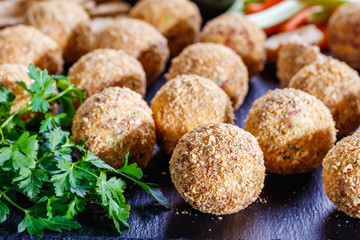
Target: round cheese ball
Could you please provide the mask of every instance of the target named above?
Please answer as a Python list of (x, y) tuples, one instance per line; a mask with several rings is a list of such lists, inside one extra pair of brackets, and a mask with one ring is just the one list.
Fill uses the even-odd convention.
[(330, 18), (327, 25), (327, 30), (329, 41), (329, 46), (332, 53), (338, 58), (346, 62), (354, 68), (360, 69), (360, 14), (359, 16), (360, 8), (360, 2), (354, 3), (350, 3), (344, 4), (337, 9)]
[(341, 211), (354, 218), (360, 218), (360, 162), (359, 158), (360, 154), (360, 133), (359, 131), (350, 136), (344, 138), (335, 145), (327, 154), (323, 161), (323, 171), (322, 173), (324, 189), (328, 197), (337, 207)]
[(156, 28), (167, 38), (171, 55), (174, 56), (178, 55), (183, 48), (195, 41), (200, 30), (202, 19), (198, 7), (192, 1), (186, 0), (141, 0), (131, 9), (130, 16), (147, 22)]
[(277, 89), (269, 92), (254, 102), (245, 123), (245, 130), (253, 134), (257, 139), (264, 155), (266, 170), (273, 173), (284, 174), (294, 174), (303, 173), (319, 166), (323, 158), (333, 145), (336, 139), (336, 134), (335, 123), (328, 108), (319, 100), (309, 94), (299, 90), (287, 88), (289, 89)]
[(174, 58), (170, 67), (168, 76), (168, 80), (182, 74), (193, 74), (208, 78), (210, 79), (223, 89), (229, 96), (233, 104), (234, 109), (237, 110), (240, 106), (245, 98), (248, 91), (248, 72), (241, 58), (233, 51), (229, 48), (220, 44), (208, 43), (196, 43), (185, 48), (178, 57)]
[(89, 51), (91, 47), (91, 36), (90, 18), (84, 9), (77, 2), (63, 1), (44, 1), (33, 3), (26, 13), (25, 20), (27, 24), (37, 28), (56, 41), (64, 50), (64, 59), (68, 62), (75, 62), (80, 57)]
[(264, 32), (254, 24), (245, 18), (245, 17), (238, 14), (225, 13), (207, 22), (200, 35), (200, 42), (212, 42), (222, 44), (227, 46), (234, 50), (237, 54), (241, 56), (248, 70), (250, 76), (253, 76), (263, 70), (266, 57), (266, 52), (264, 44), (266, 37)]
[(42, 69), (47, 69), (50, 74), (57, 74), (61, 73), (63, 65), (62, 50), (60, 46), (52, 39), (34, 27), (22, 25), (15, 25), (17, 26), (10, 27), (0, 30), (0, 64), (9, 63), (19, 63), (27, 66), (31, 63)]
[(156, 94), (151, 103), (151, 107), (156, 125), (158, 140), (160, 146), (168, 155), (172, 153), (179, 139), (190, 130), (203, 123), (215, 122), (233, 123), (234, 115), (234, 111), (230, 99), (223, 90), (210, 80), (196, 75), (181, 75), (165, 83)]
[(324, 57), (320, 52), (320, 48), (317, 46), (313, 46), (309, 44), (303, 42), (299, 40), (294, 40), (296, 41), (291, 41), (283, 45), (279, 51), (277, 62), (277, 77), (279, 78), (280, 82), (283, 87), (287, 87), (291, 79), (299, 70), (308, 65), (314, 62), (319, 59), (323, 59)]
[(148, 23), (136, 19), (124, 18), (116, 20), (116, 24), (112, 25), (98, 33), (95, 39), (94, 48), (102, 48), (121, 49), (123, 50), (132, 56), (136, 57), (142, 64), (146, 74), (147, 80), (147, 84), (149, 84), (155, 80), (163, 71), (169, 56), (169, 50), (166, 39), (158, 30)]
[(129, 88), (137, 92), (143, 96), (145, 95), (146, 87), (146, 78), (145, 73), (141, 64), (137, 59), (129, 55), (122, 50), (104, 49), (98, 49), (84, 55), (69, 69), (68, 76), (73, 77), (70, 81), (79, 88), (84, 89), (87, 97), (88, 97), (108, 87), (117, 86), (121, 87), (124, 86)]
[(265, 170), (263, 154), (254, 136), (238, 127), (230, 124), (220, 123), (211, 123), (209, 124), (200, 125), (183, 136), (176, 147), (170, 161), (170, 171), (172, 180), (177, 190), (186, 202), (187, 202), (194, 208), (204, 212), (218, 215), (235, 213), (243, 209), (256, 200), (264, 185)]
[(145, 101), (142, 99), (141, 95), (125, 87), (111, 87), (89, 97), (77, 110), (73, 120), (72, 133), (72, 138), (75, 142), (84, 141), (86, 144), (86, 148), (93, 152), (97, 156), (115, 168), (119, 168), (123, 165), (127, 152), (131, 157), (132, 161), (136, 163), (141, 167), (145, 167), (152, 156), (153, 149), (156, 141), (156, 134), (154, 121), (152, 117), (152, 112)]
[(320, 99), (329, 109), (335, 121), (339, 136), (345, 135), (357, 129), (360, 124), (360, 78), (357, 72), (350, 67), (345, 63), (330, 57), (325, 60), (317, 61), (303, 68), (294, 76), (290, 82), (289, 87), (302, 90)]

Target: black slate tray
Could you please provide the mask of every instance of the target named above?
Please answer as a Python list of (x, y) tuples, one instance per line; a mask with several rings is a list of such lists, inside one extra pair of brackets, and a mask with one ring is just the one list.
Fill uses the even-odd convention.
[[(102, 212), (95, 208), (91, 207), (85, 210), (78, 218), (83, 228), (70, 232), (56, 233), (48, 231), (44, 234), (44, 239), (106, 239), (127, 238), (131, 239), (142, 238), (161, 239), (165, 238), (222, 239), (335, 239), (360, 239), (360, 220), (349, 217), (338, 211), (326, 196), (322, 186), (321, 167), (304, 174), (288, 176), (284, 176), (268, 173), (265, 180), (265, 186), (258, 200), (244, 210), (234, 214), (219, 217), (193, 210), (179, 195), (172, 184), (168, 169), (170, 156), (163, 154), (157, 147), (148, 167), (144, 169), (145, 181), (158, 183), (170, 201), (172, 208), (168, 210), (158, 204), (146, 193), (139, 188), (129, 183), (126, 196), (131, 208), (131, 213), (128, 221), (131, 227), (120, 236), (113, 227), (111, 222), (104, 218)], [(265, 94), (268, 90), (280, 87), (275, 75), (275, 66), (268, 66), (262, 75), (253, 77), (250, 81), (249, 92), (242, 106), (236, 113), (236, 124), (241, 127), (254, 100)], [(13, 209), (8, 220), (0, 226), (0, 239), (34, 239), (25, 233), (16, 233), (17, 224), (21, 221), (22, 214)], [(165, 83), (165, 78), (159, 78), (149, 89), (145, 100), (149, 103), (158, 89)]]
[[(173, 207), (169, 211), (161, 206), (146, 193), (129, 182), (126, 192), (126, 198), (131, 207), (130, 216), (128, 220), (131, 228), (123, 231), (123, 235), (119, 235), (113, 227), (111, 222), (105, 218), (103, 212), (94, 207), (89, 207), (77, 217), (83, 228), (69, 232), (56, 233), (46, 230), (43, 239), (116, 239), (120, 238), (133, 239), (145, 238), (158, 239), (182, 239), (186, 238), (199, 239), (285, 239), (302, 239), (306, 240), (319, 239), (360, 239), (360, 220), (349, 217), (338, 211), (331, 201), (327, 198), (322, 186), (321, 167), (304, 174), (288, 176), (284, 176), (268, 173), (265, 180), (265, 186), (258, 200), (244, 210), (234, 214), (219, 217), (193, 210), (179, 195), (172, 184), (168, 169), (170, 156), (163, 154), (157, 147), (154, 152), (154, 156), (149, 165), (144, 171), (144, 181), (158, 183)], [(270, 89), (279, 88), (280, 84), (276, 78), (274, 65), (267, 65), (265, 70), (261, 75), (251, 78), (249, 85), (249, 92), (242, 106), (236, 113), (236, 125), (244, 128), (244, 121), (253, 102), (264, 94)], [(17, 225), (23, 218), (22, 214), (15, 209), (11, 209), (11, 213), (7, 221), (0, 225), (0, 239), (37, 239), (25, 233), (17, 233)], [(146, 100), (149, 104), (158, 89), (166, 82), (162, 76), (147, 89)], [(207, 9), (200, 5), (204, 19), (208, 19), (217, 15), (222, 9)]]

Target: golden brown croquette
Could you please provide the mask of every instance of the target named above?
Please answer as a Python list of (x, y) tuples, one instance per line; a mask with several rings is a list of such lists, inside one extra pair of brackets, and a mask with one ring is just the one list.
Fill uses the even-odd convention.
[(135, 19), (125, 18), (117, 19), (117, 23), (103, 30), (96, 36), (94, 46), (96, 48), (104, 48), (121, 49), (138, 59), (142, 64), (146, 74), (147, 80), (147, 84), (149, 84), (157, 78), (163, 71), (169, 56), (169, 51), (166, 38), (156, 29), (151, 25), (145, 22)]
[(277, 62), (277, 76), (280, 82), (283, 87), (287, 87), (291, 79), (299, 70), (305, 66), (310, 64), (316, 61), (316, 60), (325, 58), (320, 52), (320, 48), (316, 46), (313, 46), (309, 44), (304, 42), (299, 38), (292, 38), (289, 42), (285, 44), (279, 51)]
[(212, 42), (222, 44), (227, 46), (234, 50), (237, 54), (241, 56), (248, 70), (250, 76), (253, 76), (263, 70), (266, 57), (266, 51), (264, 45), (264, 43), (266, 36), (264, 32), (254, 24), (248, 20), (243, 16), (236, 14), (225, 13), (207, 22), (200, 35), (200, 42)]
[(10, 27), (0, 30), (0, 64), (9, 63), (19, 63), (27, 66), (30, 62), (42, 69), (47, 69), (52, 74), (57, 74), (61, 72), (63, 66), (62, 49), (55, 41), (34, 27), (22, 25), (15, 25), (17, 26)]
[(235, 213), (243, 209), (256, 200), (264, 185), (265, 171), (263, 154), (254, 136), (240, 128), (231, 124), (219, 123), (211, 123), (209, 124), (200, 125), (184, 135), (180, 140), (175, 149), (170, 162), (170, 170), (172, 181), (183, 199), (187, 202), (194, 208), (204, 212), (218, 215)]
[(125, 87), (110, 87), (89, 97), (78, 109), (73, 119), (72, 134), (72, 139), (76, 142), (82, 140), (86, 142), (86, 148), (87, 148), (107, 163), (115, 168), (119, 168), (123, 165), (126, 154), (129, 153), (133, 161), (142, 167), (145, 167), (152, 156), (153, 149), (156, 142), (156, 137), (155, 124), (152, 116), (152, 112), (146, 102), (142, 99), (141, 95)]
[(228, 123), (233, 123), (234, 115), (234, 111), (230, 99), (223, 90), (210, 80), (196, 75), (181, 75), (165, 83), (156, 94), (151, 102), (151, 106), (157, 130), (158, 142), (161, 148), (168, 154), (172, 154), (178, 141), (184, 134), (198, 125), (204, 123), (208, 123), (214, 121)]
[(300, 43), (301, 42), (312, 45), (321, 46), (324, 40), (324, 33), (320, 30), (313, 24), (309, 24), (301, 27), (293, 31), (289, 32), (283, 32), (273, 35), (269, 37), (265, 40), (265, 46), (267, 53), (267, 61), (277, 63), (278, 53), (282, 46), (289, 42), (292, 38), (296, 37), (300, 39)]
[(171, 56), (177, 56), (183, 48), (192, 43), (197, 39), (200, 30), (202, 19), (198, 7), (192, 1), (186, 0), (141, 0), (133, 7), (130, 13), (131, 17), (137, 18), (147, 22), (156, 28), (167, 38), (170, 50)]
[(33, 3), (27, 11), (25, 19), (27, 24), (37, 28), (56, 41), (64, 50), (64, 59), (68, 62), (75, 62), (80, 57), (89, 51), (91, 47), (92, 41), (90, 22), (90, 18), (84, 9), (77, 2), (63, 1), (42, 1)]
[(137, 92), (143, 96), (145, 95), (146, 87), (146, 80), (145, 73), (140, 62), (135, 58), (129, 55), (122, 50), (104, 49), (98, 49), (84, 55), (69, 69), (68, 76), (72, 77), (71, 82), (80, 88), (85, 90), (87, 97), (99, 92), (105, 88), (113, 86), (118, 86), (120, 87), (125, 86)]
[(357, 129), (360, 124), (360, 78), (357, 72), (350, 67), (345, 63), (330, 57), (325, 60), (317, 61), (303, 68), (294, 76), (290, 82), (289, 87), (302, 90), (320, 99), (329, 109), (335, 121), (339, 136), (345, 135)]
[(351, 66), (356, 69), (360, 69), (360, 13), (360, 2), (354, 3), (350, 3), (344, 4), (337, 9), (330, 18), (327, 25), (327, 30), (329, 41), (329, 46), (331, 51), (335, 56), (341, 60), (347, 62)]
[(319, 166), (323, 158), (334, 143), (336, 139), (336, 134), (335, 123), (328, 108), (319, 100), (307, 93), (295, 89), (288, 88), (284, 89), (277, 89), (269, 92), (254, 102), (245, 123), (245, 130), (253, 134), (257, 139), (264, 155), (266, 170), (273, 173), (284, 174), (296, 174), (306, 172)]
[(248, 91), (248, 72), (241, 58), (229, 48), (220, 44), (208, 43), (197, 43), (192, 45), (191, 45), (184, 49), (179, 56), (173, 59), (169, 71), (168, 80), (182, 74), (193, 74), (208, 78), (210, 79), (223, 89), (229, 96), (233, 104), (234, 109), (237, 110), (242, 103)]
[(344, 138), (335, 145), (327, 154), (323, 161), (323, 171), (322, 173), (324, 189), (328, 197), (337, 207), (341, 211), (354, 218), (360, 218), (360, 162), (359, 158), (360, 154), (360, 133), (359, 131), (350, 136)]

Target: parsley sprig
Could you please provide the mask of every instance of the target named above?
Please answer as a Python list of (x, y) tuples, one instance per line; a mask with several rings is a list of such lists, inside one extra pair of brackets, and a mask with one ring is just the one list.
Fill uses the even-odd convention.
[[(124, 227), (129, 227), (127, 220), (129, 213), (130, 207), (126, 202), (123, 194), (126, 187), (126, 182), (118, 176), (134, 182), (156, 199), (162, 205), (169, 207), (169, 203), (162, 193), (158, 185), (139, 181), (143, 175), (141, 169), (135, 164), (129, 164), (129, 155), (127, 155), (123, 166), (119, 169), (114, 169), (85, 148), (83, 143), (77, 144), (70, 140), (70, 133), (61, 128), (70, 124), (75, 113), (73, 105), (74, 98), (82, 101), (84, 95), (82, 90), (78, 89), (70, 83), (70, 79), (64, 76), (50, 76), (46, 70), (42, 71), (31, 64), (29, 70), (29, 76), (35, 82), (27, 87), (24, 82), (17, 83), (29, 93), (30, 99), (24, 106), (14, 113), (11, 113), (11, 107), (15, 98), (11, 91), (0, 88), (0, 214), (0, 223), (5, 222), (10, 212), (9, 204), (24, 213), (24, 217), (18, 226), (18, 232), (26, 231), (31, 235), (42, 237), (44, 229), (55, 231), (69, 230), (81, 227), (74, 217), (85, 209), (86, 204), (94, 204), (104, 209), (108, 218), (112, 220), (119, 234)], [(50, 110), (53, 103), (61, 106), (63, 113), (52, 115)], [(22, 118), (26, 112), (38, 112), (32, 120), (24, 122)], [(24, 201), (16, 201), (18, 195), (28, 197), (25, 205), (30, 207), (23, 207)], [(55, 78), (57, 88), (61, 89), (61, 93), (55, 92)], [(36, 119), (42, 114), (42, 120)]]

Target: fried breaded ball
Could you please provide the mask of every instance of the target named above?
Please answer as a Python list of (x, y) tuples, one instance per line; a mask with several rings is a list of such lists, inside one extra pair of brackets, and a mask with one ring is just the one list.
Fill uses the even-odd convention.
[(167, 38), (170, 50), (171, 56), (177, 56), (181, 51), (184, 48), (195, 41), (199, 33), (202, 21), (202, 19), (198, 8), (195, 3), (188, 0), (174, 0), (170, 1), (166, 0), (141, 0), (133, 7), (130, 13), (131, 17), (137, 18), (147, 22), (154, 26)]
[(200, 124), (212, 122), (212, 121), (228, 123), (233, 123), (234, 115), (234, 111), (229, 98), (223, 90), (210, 80), (196, 75), (180, 75), (163, 85), (151, 101), (151, 106), (157, 130), (158, 142), (161, 148), (168, 154), (172, 154), (179, 139), (186, 133)]
[(174, 151), (174, 153), (170, 161), (170, 170), (172, 181), (183, 199), (187, 202), (194, 208), (204, 212), (218, 215), (235, 213), (243, 209), (256, 200), (264, 185), (265, 171), (263, 154), (254, 136), (240, 128), (231, 124), (217, 123), (199, 125), (199, 126), (187, 133), (181, 138)]
[(293, 31), (287, 32), (283, 32), (273, 35), (269, 37), (265, 40), (265, 47), (267, 52), (267, 56), (266, 61), (277, 63), (278, 53), (281, 48), (284, 44), (288, 43), (291, 39), (295, 37), (299, 38), (299, 42), (307, 43), (311, 45), (315, 45), (320, 46), (324, 43), (324, 33), (320, 30), (313, 24), (309, 24), (300, 27)]
[(248, 91), (248, 72), (241, 58), (229, 48), (219, 44), (209, 43), (198, 43), (191, 45), (184, 49), (179, 56), (173, 59), (169, 71), (168, 80), (182, 74), (193, 74), (208, 78), (220, 86), (229, 96), (233, 104), (234, 109), (237, 110), (242, 103)]
[(43, 1), (41, 2), (35, 2), (28, 10), (25, 18), (26, 23), (37, 28), (55, 40), (64, 49), (64, 53), (63, 53), (65, 61), (70, 62), (75, 62), (80, 57), (89, 51), (91, 47), (91, 34), (90, 19), (87, 13), (78, 3), (66, 1)]
[(209, 21), (204, 27), (200, 35), (200, 42), (210, 42), (219, 43), (227, 46), (234, 50), (237, 54), (241, 56), (248, 70), (250, 76), (253, 76), (263, 70), (266, 57), (266, 51), (264, 45), (264, 43), (266, 36), (264, 32), (254, 24), (241, 15), (237, 14), (225, 13)]
[(155, 124), (152, 116), (152, 112), (146, 102), (142, 99), (141, 95), (125, 87), (110, 87), (86, 99), (76, 112), (73, 120), (72, 133), (72, 138), (76, 143), (81, 140), (85, 141), (87, 148), (107, 163), (115, 168), (119, 168), (123, 165), (126, 154), (129, 153), (131, 159), (141, 167), (145, 167), (152, 156), (153, 149), (156, 142), (156, 137)]
[(138, 59), (142, 64), (146, 74), (147, 80), (147, 84), (149, 84), (157, 78), (163, 71), (169, 56), (169, 50), (166, 38), (156, 29), (151, 25), (145, 22), (135, 19), (125, 18), (117, 19), (117, 23), (103, 30), (96, 36), (94, 46), (96, 48), (104, 48), (121, 49)]
[(145, 95), (146, 87), (146, 80), (145, 73), (140, 62), (135, 58), (129, 55), (122, 50), (104, 49), (97, 49), (83, 56), (69, 69), (68, 76), (74, 77), (70, 81), (79, 88), (84, 89), (87, 97), (99, 92), (105, 88), (113, 86), (118, 86), (120, 87), (125, 86), (137, 92), (143, 96)]
[(293, 38), (287, 43), (283, 45), (279, 51), (278, 55), (277, 64), (277, 77), (279, 78), (280, 82), (283, 87), (287, 87), (291, 79), (301, 68), (314, 62), (319, 59), (323, 59), (323, 55), (320, 53), (320, 49), (318, 46), (314, 46), (302, 41), (300, 38)]
[(62, 53), (61, 47), (52, 39), (34, 27), (22, 25), (15, 25), (17, 26), (10, 27), (0, 30), (0, 64), (9, 63), (19, 63), (27, 66), (30, 62), (42, 69), (47, 69), (52, 74), (57, 74), (61, 72), (63, 64)]
[(33, 80), (29, 79), (27, 66), (20, 64), (14, 64), (4, 64), (0, 65), (0, 87), (2, 87), (6, 90), (11, 90), (15, 96), (14, 105), (11, 106), (11, 114), (17, 111), (27, 103), (30, 99), (28, 92), (16, 83), (18, 81), (23, 81), (27, 85), (33, 84)]
[(278, 174), (294, 174), (303, 173), (319, 166), (323, 158), (334, 143), (336, 139), (336, 134), (335, 123), (328, 108), (319, 100), (309, 94), (299, 90), (289, 88), (287, 89), (277, 89), (269, 92), (254, 102), (245, 123), (245, 129), (254, 135), (258, 141), (264, 154), (266, 170)]
[(346, 62), (354, 68), (360, 69), (360, 14), (359, 16), (360, 8), (360, 2), (354, 3), (350, 3), (344, 4), (335, 11), (329, 20), (327, 26), (327, 30), (329, 41), (329, 46), (332, 53), (338, 58)]
[(359, 158), (360, 154), (360, 132), (358, 131), (351, 136), (346, 137), (339, 141), (327, 154), (323, 161), (323, 171), (322, 173), (324, 189), (328, 197), (337, 207), (341, 211), (354, 218), (360, 218), (360, 162)]
[(325, 60), (326, 61), (321, 60), (311, 64), (303, 68), (294, 76), (290, 82), (289, 87), (302, 90), (320, 99), (329, 109), (335, 121), (339, 136), (345, 135), (357, 129), (360, 124), (360, 78), (357, 72), (350, 67), (345, 63), (330, 57)]

